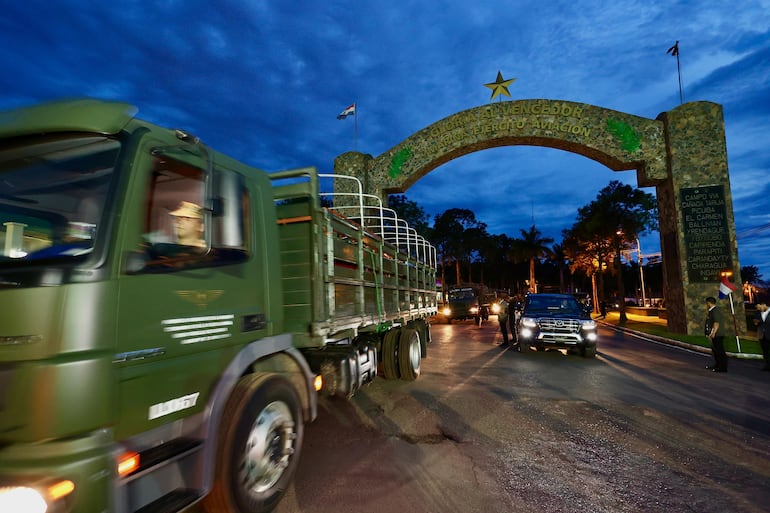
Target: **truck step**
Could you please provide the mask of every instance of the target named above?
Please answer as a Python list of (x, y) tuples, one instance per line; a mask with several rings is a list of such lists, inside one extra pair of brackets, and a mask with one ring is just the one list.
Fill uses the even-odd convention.
[(180, 511), (201, 498), (201, 494), (197, 490), (189, 489), (177, 489), (150, 503), (136, 511), (135, 513), (175, 513)]
[(173, 461), (182, 457), (202, 447), (201, 440), (189, 438), (178, 438), (156, 447), (141, 452), (141, 463), (137, 473), (140, 473), (155, 466)]

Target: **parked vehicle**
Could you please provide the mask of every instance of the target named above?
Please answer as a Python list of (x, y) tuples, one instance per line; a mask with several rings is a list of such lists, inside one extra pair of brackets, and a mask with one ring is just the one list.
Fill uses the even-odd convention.
[(436, 249), (385, 210), (345, 196), (335, 208), (321, 208), (318, 173), (313, 167), (268, 174), (212, 150), (187, 132), (166, 129), (134, 118), (135, 109), (123, 104), (84, 100), (48, 104), (0, 114), (0, 446), (0, 512), (49, 513), (176, 512), (200, 501), (204, 510), (259, 513), (273, 510), (292, 479), (302, 449), (304, 424), (317, 416), (317, 393), (349, 397), (377, 375), (410, 381), (416, 379), (431, 336), (428, 317), (436, 313)]
[(589, 308), (582, 305), (571, 295), (565, 294), (529, 294), (525, 298), (520, 315), (516, 323), (516, 335), (520, 350), (525, 353), (533, 347), (537, 350), (543, 350), (547, 348), (566, 348), (572, 351), (578, 351), (582, 356), (595, 357), (597, 340), (597, 327), (595, 321), (590, 317)]
[(448, 301), (441, 310), (441, 316), (446, 322), (450, 323), (454, 320), (460, 320), (473, 319), (476, 324), (479, 324), (482, 319), (480, 305), (478, 296), (474, 288), (470, 287), (450, 289), (448, 296)]

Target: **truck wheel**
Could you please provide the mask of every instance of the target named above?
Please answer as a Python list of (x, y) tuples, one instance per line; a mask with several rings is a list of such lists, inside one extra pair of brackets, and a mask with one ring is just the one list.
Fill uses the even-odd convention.
[(414, 326), (417, 330), (420, 338), (421, 353), (421, 357), (423, 358), (427, 357), (427, 346), (431, 341), (430, 324), (423, 319), (419, 319), (414, 322)]
[(401, 379), (408, 381), (413, 381), (420, 375), (421, 363), (421, 350), (420, 337), (418, 331), (413, 328), (405, 328), (401, 330), (401, 335), (399, 341), (398, 360)]
[(594, 345), (590, 346), (581, 346), (580, 349), (580, 355), (583, 357), (595, 357), (596, 353), (596, 347), (597, 346)]
[(204, 509), (210, 513), (265, 513), (273, 510), (288, 487), (296, 469), (302, 445), (304, 426), (299, 398), (291, 383), (283, 377), (274, 374), (262, 375), (251, 374), (241, 378), (237, 383), (226, 405), (220, 425), (216, 461), (216, 473), (212, 491), (203, 501)]
[(382, 346), (382, 358), (384, 377), (387, 379), (400, 379), (398, 360), (399, 342), (401, 332), (401, 328), (394, 328), (385, 333)]

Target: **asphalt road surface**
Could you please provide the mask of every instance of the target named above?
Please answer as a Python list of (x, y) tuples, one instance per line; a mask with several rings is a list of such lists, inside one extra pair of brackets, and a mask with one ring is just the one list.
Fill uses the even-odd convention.
[(378, 379), (350, 400), (321, 399), (318, 419), (306, 428), (304, 450), (295, 481), (276, 510), (280, 513), (410, 513), (647, 512), (749, 513), (770, 511), (770, 372), (759, 372), (759, 361), (731, 361), (728, 374), (713, 373), (704, 369), (712, 357), (641, 340), (603, 328), (596, 358), (583, 358), (556, 350), (524, 354), (499, 348), (500, 334), (494, 317), (480, 328), (469, 322), (433, 325), (433, 338), (418, 381), (411, 383)]

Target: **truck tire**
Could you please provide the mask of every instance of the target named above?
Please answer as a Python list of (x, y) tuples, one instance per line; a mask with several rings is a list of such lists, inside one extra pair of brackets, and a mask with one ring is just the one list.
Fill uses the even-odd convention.
[(382, 346), (382, 359), (384, 377), (387, 379), (399, 379), (400, 375), (399, 370), (398, 354), (399, 350), (399, 341), (401, 333), (401, 328), (394, 328), (385, 333)]
[(408, 327), (402, 329), (399, 341), (398, 360), (401, 379), (408, 381), (414, 381), (420, 375), (421, 365), (421, 350), (420, 337), (418, 331), (414, 328)]
[(221, 421), (218, 435), (215, 478), (212, 492), (203, 500), (203, 508), (210, 513), (265, 513), (273, 510), (287, 489), (294, 475), (301, 450), (304, 430), (303, 416), (298, 395), (291, 383), (283, 377), (273, 374), (252, 374), (239, 379), (227, 403)]
[(421, 354), (422, 359), (427, 357), (427, 346), (431, 341), (430, 324), (422, 318), (418, 320), (414, 321), (414, 326), (417, 330), (420, 338)]

